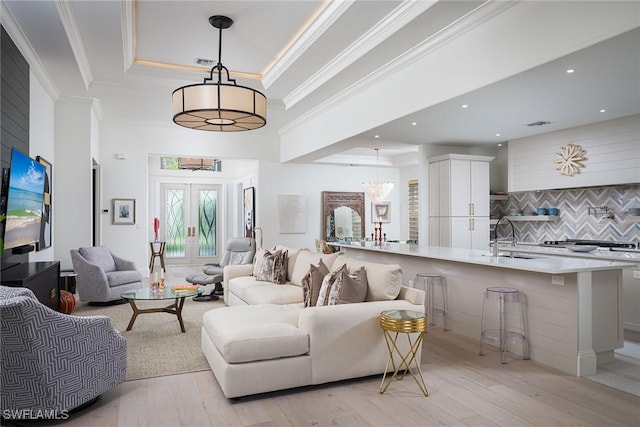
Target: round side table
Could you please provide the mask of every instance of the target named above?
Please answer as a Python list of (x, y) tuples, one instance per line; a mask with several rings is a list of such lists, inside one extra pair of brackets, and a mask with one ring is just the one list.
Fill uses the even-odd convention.
[[(420, 312), (409, 310), (387, 310), (380, 313), (380, 324), (383, 331), (389, 354), (386, 365), (380, 388), (380, 393), (383, 394), (393, 380), (402, 380), (407, 372), (412, 376), (425, 396), (428, 396), (428, 391), (423, 379), (422, 371), (418, 362), (417, 357), (418, 352), (423, 341), (424, 334), (427, 328), (427, 319), (425, 314)], [(409, 343), (409, 347), (404, 354), (398, 346), (398, 340), (399, 334), (406, 334)], [(393, 369), (393, 374), (385, 385), (387, 374), (391, 365)], [(397, 365), (394, 357), (395, 352), (400, 358), (400, 363)], [(414, 365), (418, 375), (414, 373), (411, 367), (412, 363)]]

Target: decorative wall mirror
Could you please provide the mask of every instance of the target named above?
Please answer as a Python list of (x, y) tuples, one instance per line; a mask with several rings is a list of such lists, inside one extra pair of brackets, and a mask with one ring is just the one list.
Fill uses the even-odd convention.
[(322, 216), (323, 220), (322, 229), (322, 234), (327, 241), (343, 240), (347, 240), (351, 239), (357, 241), (366, 236), (364, 227), (365, 221), (364, 196), (364, 192), (342, 192), (322, 191)]

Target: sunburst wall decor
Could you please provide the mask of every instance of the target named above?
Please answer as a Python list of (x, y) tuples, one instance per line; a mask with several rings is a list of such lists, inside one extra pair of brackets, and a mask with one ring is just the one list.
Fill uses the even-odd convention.
[(581, 168), (585, 167), (583, 163), (581, 163), (588, 159), (585, 156), (587, 151), (582, 148), (582, 146), (574, 144), (566, 144), (559, 149), (561, 150), (555, 154), (559, 158), (553, 162), (557, 164), (556, 170), (559, 170), (562, 175), (573, 176), (577, 173), (580, 173)]

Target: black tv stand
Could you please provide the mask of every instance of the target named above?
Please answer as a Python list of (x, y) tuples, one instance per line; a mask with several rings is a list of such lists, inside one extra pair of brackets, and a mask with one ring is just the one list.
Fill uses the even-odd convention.
[(2, 285), (16, 287), (25, 287), (30, 289), (38, 299), (42, 303), (57, 311), (60, 305), (59, 294), (59, 289), (60, 263), (57, 261), (48, 261), (46, 262), (33, 262), (19, 263), (10, 267), (3, 266), (1, 279)]

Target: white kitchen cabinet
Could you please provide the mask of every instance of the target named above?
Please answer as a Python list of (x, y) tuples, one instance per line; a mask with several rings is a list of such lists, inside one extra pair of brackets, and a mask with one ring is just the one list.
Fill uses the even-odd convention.
[(489, 185), (490, 175), (489, 164), (493, 157), (483, 156), (449, 154), (429, 159), (429, 188), (430, 244), (435, 244), (439, 246), (460, 247), (478, 249), (484, 249), (488, 247), (489, 241), (489, 216), (490, 210)]

